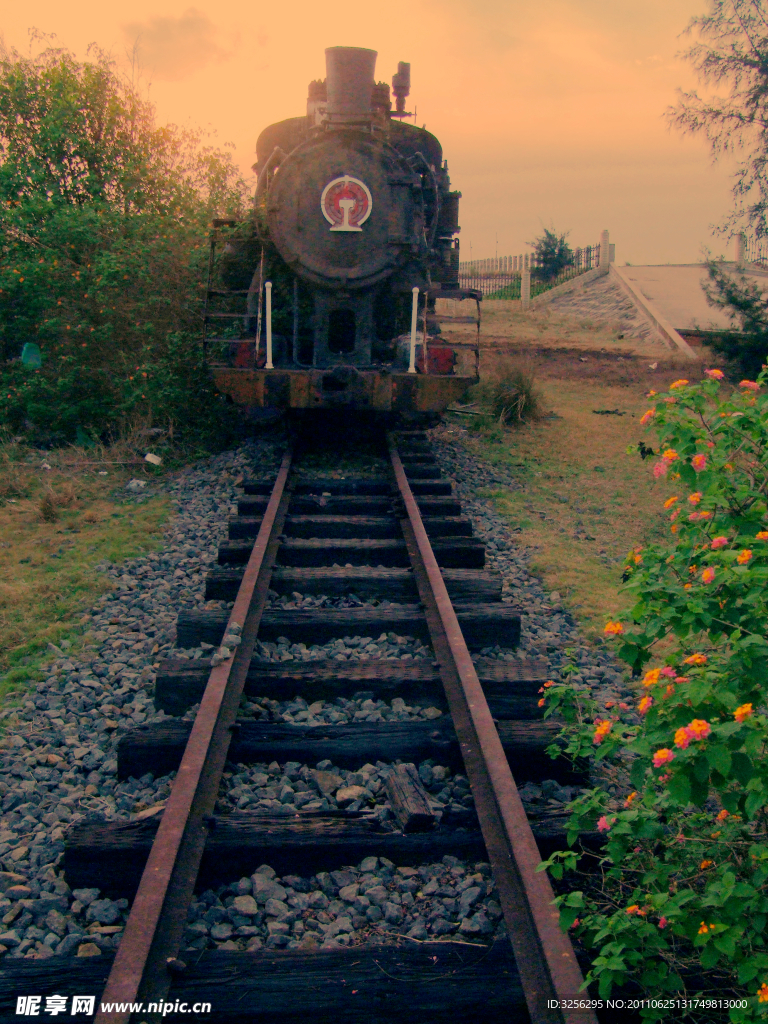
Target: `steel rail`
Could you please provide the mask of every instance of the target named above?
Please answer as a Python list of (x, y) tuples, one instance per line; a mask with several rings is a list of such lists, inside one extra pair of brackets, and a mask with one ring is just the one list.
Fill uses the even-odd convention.
[(536, 871), (541, 858), (480, 683), (398, 453), (395, 438), (390, 434), (388, 440), (391, 464), (407, 516), (401, 524), (453, 720), (530, 1015), (534, 1024), (598, 1024), (593, 1010), (569, 1007), (569, 1002), (589, 998), (580, 992), (583, 980), (571, 942), (561, 929), (552, 889), (546, 874)]
[[(259, 627), (290, 497), (286, 484), (292, 461), (292, 451), (290, 447), (283, 460), (227, 624), (227, 632), (242, 627), (242, 639), (233, 657), (213, 667), (162, 818), (100, 1003), (125, 1004), (163, 1000), (170, 987), (173, 969), (184, 969), (176, 958), (181, 944), (189, 902), (192, 896), (206, 840), (206, 819), (213, 811), (247, 673)], [(128, 1010), (98, 1011), (95, 1024), (127, 1024), (133, 1014)], [(140, 1019), (150, 1019), (144, 1012)]]

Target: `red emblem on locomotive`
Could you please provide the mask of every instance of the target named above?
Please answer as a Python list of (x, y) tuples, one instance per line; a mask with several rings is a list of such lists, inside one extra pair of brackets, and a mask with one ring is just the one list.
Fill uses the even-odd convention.
[(370, 216), (372, 205), (372, 199), (370, 191), (362, 181), (352, 177), (344, 176), (332, 180), (324, 188), (321, 198), (321, 209), (326, 219), (331, 225), (330, 231), (363, 231), (361, 226)]

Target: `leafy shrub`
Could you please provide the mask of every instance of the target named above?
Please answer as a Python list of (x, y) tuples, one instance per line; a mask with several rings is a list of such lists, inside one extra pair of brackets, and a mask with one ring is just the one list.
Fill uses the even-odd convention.
[[(653, 467), (653, 477), (671, 486), (664, 507), (670, 520), (670, 540), (630, 552), (627, 587), (637, 598), (629, 623), (609, 622), (605, 633), (618, 637), (620, 655), (643, 678), (637, 707), (597, 707), (582, 687), (548, 684), (543, 699), (549, 715), (559, 710), (567, 719), (564, 735), (571, 756), (593, 755), (611, 784), (628, 795), (623, 801), (596, 787), (571, 804), (570, 841), (582, 830), (597, 828), (607, 836), (602, 861), (602, 886), (560, 896), (561, 919), (594, 954), (590, 976), (604, 996), (631, 978), (650, 996), (683, 995), (700, 986), (719, 996), (734, 994), (744, 1002), (727, 1010), (729, 1021), (765, 1021), (768, 1010), (768, 718), (765, 711), (768, 680), (768, 514), (766, 472), (768, 461), (768, 371), (724, 399), (720, 394), (722, 372), (710, 369), (700, 385), (677, 380), (642, 419), (657, 429), (662, 454)], [(556, 877), (576, 867), (577, 854), (572, 850), (555, 854), (546, 865)], [(648, 1005), (640, 1015), (649, 1020), (667, 1019), (670, 1011)]]
[(734, 371), (751, 376), (757, 375), (768, 357), (768, 301), (754, 281), (747, 278), (745, 274), (734, 276), (726, 272), (721, 262), (710, 261), (707, 265), (709, 282), (705, 288), (705, 294), (710, 305), (723, 311), (731, 319), (735, 329), (708, 336), (707, 344), (712, 350), (725, 356)]
[[(65, 50), (48, 50), (32, 58), (2, 50), (0, 56), (0, 250), (0, 424), (18, 431), (27, 427), (45, 441), (71, 441), (88, 433), (104, 438), (136, 423), (172, 422), (195, 437), (219, 428), (223, 411), (206, 409), (215, 392), (198, 353), (207, 256), (206, 235), (212, 216), (242, 214), (246, 189), (229, 155), (212, 147), (201, 132), (156, 124), (153, 110), (100, 52), (82, 63)], [(22, 366), (19, 357), (26, 342), (38, 345), (43, 359), (39, 370)]]

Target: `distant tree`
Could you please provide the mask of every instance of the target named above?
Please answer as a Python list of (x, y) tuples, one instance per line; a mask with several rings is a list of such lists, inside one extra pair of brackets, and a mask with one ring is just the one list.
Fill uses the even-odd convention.
[[(710, 0), (708, 13), (693, 18), (685, 31), (696, 40), (682, 55), (694, 66), (704, 84), (717, 91), (701, 97), (697, 91), (680, 91), (678, 104), (666, 111), (670, 123), (685, 133), (705, 136), (715, 160), (725, 155), (733, 157), (737, 164), (732, 187), (734, 206), (718, 230), (727, 236), (743, 231), (758, 240), (768, 238), (768, 6), (764, 0)], [(744, 274), (728, 274), (722, 262), (708, 261), (709, 282), (705, 290), (710, 305), (723, 311), (733, 323), (733, 331), (724, 331), (707, 343), (743, 374), (755, 376), (768, 357), (768, 304), (760, 291)]]
[(732, 190), (736, 206), (721, 229), (730, 235), (738, 228), (746, 228), (758, 238), (768, 236), (768, 43), (768, 7), (763, 0), (710, 0), (708, 13), (692, 18), (685, 32), (697, 40), (682, 54), (696, 70), (705, 85), (724, 90), (724, 94), (700, 96), (696, 91), (680, 91), (677, 105), (668, 109), (667, 116), (670, 123), (685, 133), (702, 135), (708, 140), (714, 160), (724, 155), (732, 155), (738, 160)]
[(573, 263), (573, 253), (566, 240), (568, 232), (558, 234), (553, 230), (545, 228), (543, 234), (527, 244), (533, 247), (536, 266), (531, 275), (543, 281), (552, 281), (560, 272)]

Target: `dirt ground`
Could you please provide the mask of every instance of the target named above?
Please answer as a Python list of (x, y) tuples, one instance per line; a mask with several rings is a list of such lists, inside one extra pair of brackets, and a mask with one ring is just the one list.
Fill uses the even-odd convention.
[[(583, 355), (599, 355), (645, 359), (652, 363), (658, 360), (679, 360), (682, 365), (690, 366), (692, 362), (671, 349), (669, 344), (659, 339), (648, 340), (623, 334), (619, 322), (592, 320), (553, 309), (547, 304), (535, 305), (524, 311), (520, 301), (484, 300), (481, 304), (481, 344), (483, 351), (513, 347), (526, 352), (567, 349), (578, 351)], [(475, 300), (437, 300), (437, 314), (451, 316), (474, 316), (476, 312)], [(441, 330), (446, 339), (467, 340), (477, 332), (473, 324), (442, 324)]]

